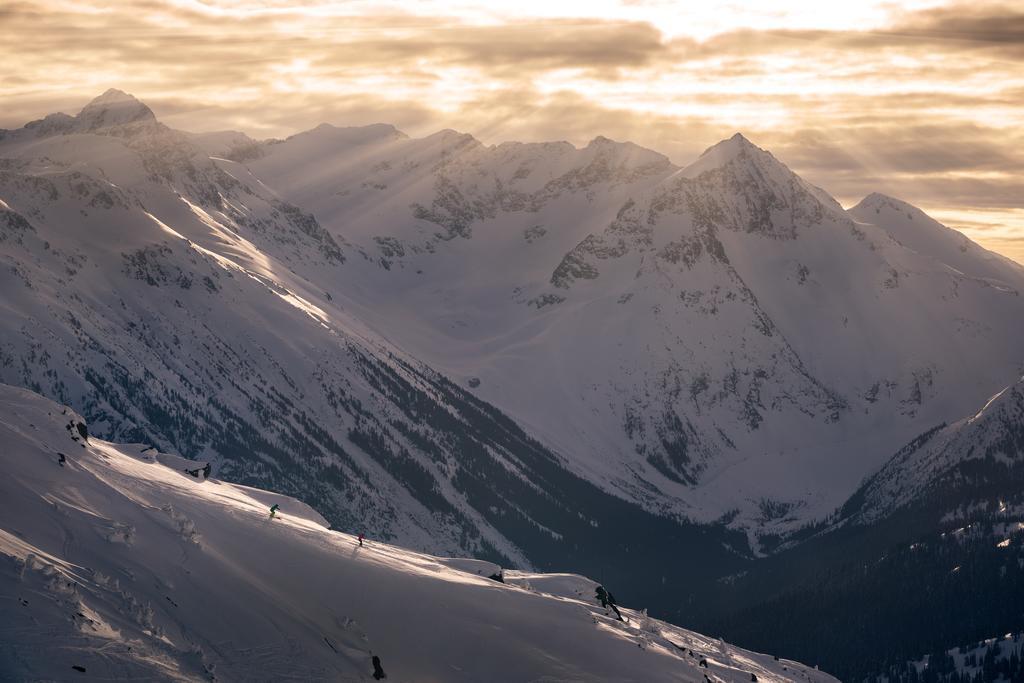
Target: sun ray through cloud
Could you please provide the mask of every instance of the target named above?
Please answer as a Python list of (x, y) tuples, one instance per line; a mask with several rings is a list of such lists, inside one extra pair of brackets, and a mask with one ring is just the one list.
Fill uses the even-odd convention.
[[(1024, 164), (1024, 12), (1010, 5), (932, 0), (896, 4), (878, 1), (825, 8), (804, 0), (764, 3), (725, 0), (686, 6), (662, 0), (601, 0), (597, 2), (345, 2), (123, 1), (115, 3), (21, 1), (0, 8), (0, 54), (7, 72), (0, 84), (0, 127), (15, 127), (56, 110), (73, 111), (97, 91), (116, 86), (144, 98), (169, 125), (189, 130), (240, 129), (256, 137), (282, 137), (327, 121), (344, 126), (388, 121), (415, 135), (450, 127), (469, 132), (483, 141), (566, 139), (580, 145), (598, 135), (631, 140), (686, 164), (713, 141), (740, 129), (837, 196), (852, 202), (879, 184), (968, 225), (986, 223), (997, 208), (1002, 238), (1024, 237), (1024, 196), (1018, 180)], [(967, 181), (951, 196), (952, 173)], [(985, 233), (971, 233), (996, 248)]]

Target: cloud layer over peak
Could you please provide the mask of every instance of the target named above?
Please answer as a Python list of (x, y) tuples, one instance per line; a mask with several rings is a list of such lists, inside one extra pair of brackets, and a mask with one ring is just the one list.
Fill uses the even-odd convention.
[(1011, 5), (958, 1), (868, 2), (831, 10), (800, 0), (763, 3), (714, 0), (680, 13), (678, 4), (655, 0), (601, 0), (579, 4), (522, 2), (398, 3), (370, 1), (249, 4), (224, 0), (124, 0), (120, 2), (15, 0), (0, 6), (0, 55), (6, 70), (0, 85), (0, 127), (15, 127), (54, 111), (76, 112), (94, 95), (112, 86), (139, 96), (169, 126), (198, 131), (235, 128), (257, 137), (283, 136), (327, 122), (345, 126), (387, 121), (414, 135), (454, 126), (484, 141), (566, 139), (579, 145), (599, 135), (631, 140), (668, 154), (677, 164), (689, 163), (710, 143), (741, 129), (810, 179), (851, 204), (873, 189), (899, 196), (951, 218), (973, 236), (1022, 261), (1024, 253), (1024, 11)]

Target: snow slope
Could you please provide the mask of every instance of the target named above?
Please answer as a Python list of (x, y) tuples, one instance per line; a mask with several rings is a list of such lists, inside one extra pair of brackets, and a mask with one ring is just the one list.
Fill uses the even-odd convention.
[(860, 222), (882, 226), (900, 245), (954, 268), (967, 276), (986, 278), (996, 281), (1012, 281), (1019, 276), (1020, 268), (1019, 264), (999, 254), (986, 250), (970, 240), (962, 233), (944, 226), (928, 216), (921, 210), (901, 200), (874, 192), (850, 209), (849, 213)]
[[(79, 414), (26, 390), (0, 384), (0, 496), (6, 509), (0, 529), (0, 598), (4, 615), (0, 628), (0, 677), (9, 681), (32, 680), (371, 680), (375, 655), (391, 681), (765, 681), (834, 681), (830, 676), (799, 664), (749, 652), (625, 609), (620, 623), (596, 603), (594, 582), (579, 576), (506, 572), (506, 585), (480, 576), (496, 568), (488, 563), (438, 558), (370, 541), (360, 549), (352, 536), (327, 529), (321, 516), (297, 500), (214, 479), (200, 480), (181, 472), (181, 462), (137, 445), (120, 445), (81, 435)], [(270, 519), (267, 507), (280, 504), (280, 516)]]

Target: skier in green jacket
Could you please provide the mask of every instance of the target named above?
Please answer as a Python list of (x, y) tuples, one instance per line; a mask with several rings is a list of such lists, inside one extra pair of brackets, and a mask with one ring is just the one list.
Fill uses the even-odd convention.
[(279, 508), (279, 504), (274, 504), (270, 509), (270, 517), (271, 519), (275, 517), (276, 513)]

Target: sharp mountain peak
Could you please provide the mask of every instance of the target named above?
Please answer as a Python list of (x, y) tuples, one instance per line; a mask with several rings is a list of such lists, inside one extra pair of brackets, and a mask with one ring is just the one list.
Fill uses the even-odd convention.
[(874, 210), (875, 214), (885, 211), (915, 215), (920, 215), (934, 222), (922, 209), (902, 199), (879, 192), (871, 192), (853, 207), (849, 211), (855, 215), (862, 211), (866, 214), (870, 210)]
[(131, 124), (156, 124), (157, 120), (152, 110), (145, 104), (133, 96), (120, 90), (111, 88), (88, 103), (73, 120), (72, 132), (93, 132), (100, 129)]
[(119, 102), (134, 102), (142, 103), (136, 97), (117, 88), (108, 88), (105, 92), (91, 100), (87, 107), (95, 105), (101, 105)]
[[(109, 88), (84, 106), (77, 116), (54, 114), (25, 126), (36, 129), (37, 135), (67, 132), (92, 132), (109, 127), (140, 123), (159, 123), (151, 108), (132, 94), (117, 88)], [(721, 168), (739, 159), (743, 159), (763, 170), (775, 168), (800, 177), (768, 151), (754, 143), (741, 132), (737, 132), (707, 148), (694, 162), (678, 169), (677, 176), (695, 178), (703, 173)], [(645, 160), (651, 162), (662, 161), (670, 168), (675, 168), (666, 156), (655, 150), (629, 141), (618, 141), (603, 135), (597, 135), (581, 148), (564, 142), (526, 143), (511, 141), (488, 147), (498, 148), (526, 144), (538, 144), (553, 148), (566, 147), (600, 155), (611, 154), (629, 159), (634, 163)], [(307, 136), (340, 138), (348, 143), (368, 142), (390, 138), (406, 139), (411, 137), (390, 123), (377, 123), (359, 126), (339, 126), (324, 122), (313, 128), (296, 134), (287, 139)], [(853, 213), (859, 209), (889, 207), (900, 212), (921, 211), (905, 201), (874, 191), (849, 210)], [(447, 128), (421, 138), (447, 146), (484, 147), (483, 143), (471, 134)], [(819, 194), (826, 195), (824, 191), (814, 188)]]
[(757, 146), (739, 132), (731, 137), (723, 140), (705, 150), (698, 159), (680, 171), (683, 176), (692, 178), (709, 171), (717, 170), (738, 159), (749, 159), (763, 167), (771, 162), (780, 167), (787, 168), (769, 152)]

